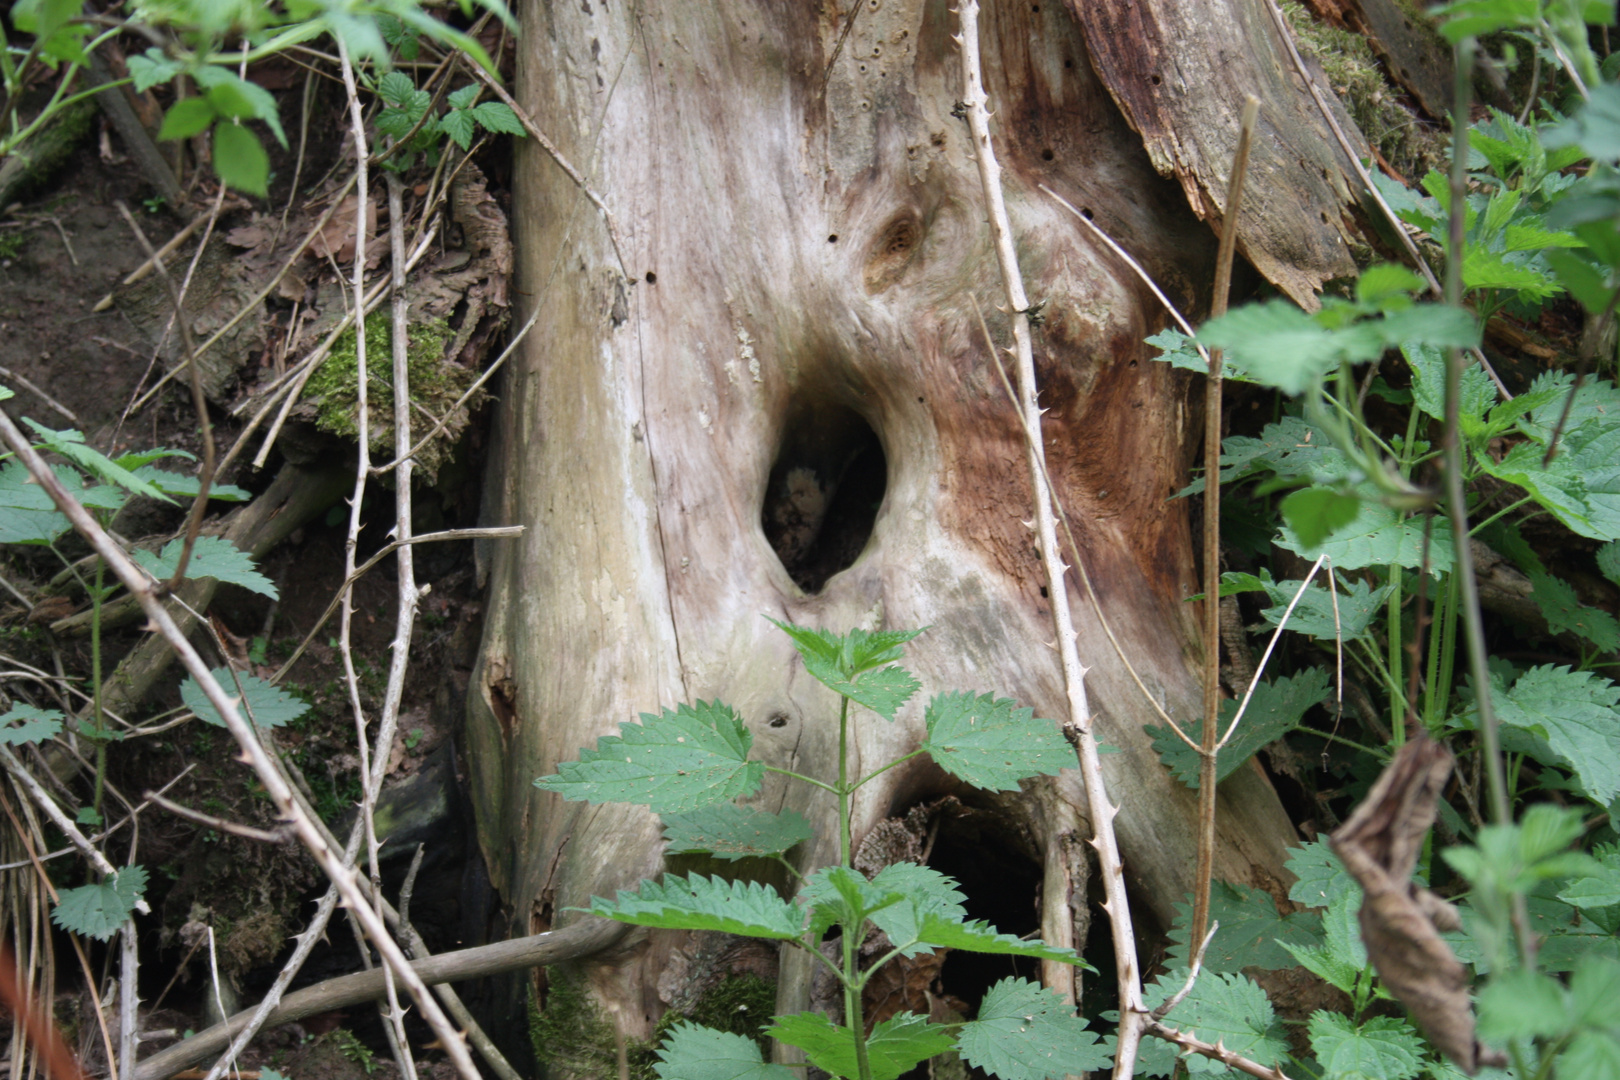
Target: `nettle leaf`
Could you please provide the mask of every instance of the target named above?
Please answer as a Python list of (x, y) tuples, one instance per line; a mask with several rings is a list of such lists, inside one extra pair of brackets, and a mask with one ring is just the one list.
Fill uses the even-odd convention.
[(1542, 665), (1526, 671), (1496, 703), (1500, 723), (1529, 730), (1542, 737), (1564, 766), (1574, 771), (1586, 796), (1606, 806), (1620, 791), (1620, 690), (1615, 684), (1590, 672), (1577, 672), (1562, 666)]
[(870, 915), (871, 921), (888, 936), (893, 944), (902, 949), (902, 955), (911, 956), (933, 951), (934, 946), (921, 941), (923, 923), (931, 915), (938, 915), (948, 920), (965, 919), (964, 895), (958, 888), (955, 880), (930, 867), (901, 861), (886, 867), (871, 879), (872, 888), (882, 893), (895, 893), (902, 896), (902, 900)]
[(126, 57), (126, 65), (132, 78), (133, 88), (137, 94), (142, 94), (153, 86), (168, 82), (185, 67), (181, 62), (169, 59), (161, 49), (154, 47), (146, 50), (143, 54)]
[[(1379, 502), (1370, 488), (1351, 523), (1337, 529), (1322, 543), (1308, 546), (1285, 524), (1276, 545), (1310, 560), (1327, 553), (1336, 569), (1347, 570), (1376, 566), (1397, 565), (1415, 569), (1424, 565), (1424, 518), (1407, 516)], [(1453, 553), (1446, 519), (1435, 516), (1428, 547), (1428, 569), (1436, 576), (1452, 569)]]
[(918, 941), (936, 948), (947, 948), (988, 954), (1020, 956), (1058, 961), (1093, 971), (1093, 967), (1084, 961), (1071, 949), (1049, 945), (1037, 939), (1025, 939), (1011, 934), (999, 933), (985, 921), (964, 921), (957, 917), (929, 913), (924, 919), (918, 933)]
[[(200, 490), (200, 482), (198, 478), (168, 471), (144, 464), (136, 465), (127, 465), (135, 475), (149, 482), (164, 494), (184, 498), (195, 498)], [(252, 494), (239, 486), (228, 484), (212, 483), (209, 489), (209, 499), (230, 502), (244, 502), (252, 499)]]
[(1562, 1036), (1572, 1023), (1564, 988), (1559, 982), (1538, 971), (1520, 968), (1494, 976), (1477, 995), (1478, 1035), (1482, 1040), (1499, 1045), (1509, 1040)]
[(1021, 708), (1011, 699), (997, 699), (988, 693), (976, 696), (969, 691), (936, 694), (925, 711), (926, 737), (921, 746), (942, 769), (974, 786), (989, 790), (1017, 790), (1019, 781), (1035, 775), (1054, 775), (1075, 764), (1073, 751), (1052, 721), (1033, 719), (1033, 709)]
[(156, 447), (150, 449), (122, 454), (113, 459), (115, 463), (124, 468), (135, 471), (153, 462), (169, 458), (179, 458), (191, 461), (196, 461), (195, 455), (187, 451), (175, 448)]
[(1596, 552), (1596, 559), (1599, 571), (1612, 583), (1620, 587), (1620, 541), (1610, 541)]
[[(1404, 344), (1401, 350), (1411, 370), (1413, 400), (1423, 412), (1434, 419), (1443, 421), (1445, 417), (1444, 402), (1447, 352), (1431, 346)], [(1487, 414), (1497, 401), (1497, 391), (1489, 376), (1478, 362), (1472, 362), (1462, 371), (1459, 401), (1459, 422), (1464, 435), (1470, 438), (1480, 437), (1484, 432)]]
[(1331, 483), (1348, 475), (1352, 469), (1349, 459), (1320, 429), (1297, 417), (1284, 417), (1281, 421), (1265, 426), (1259, 438), (1232, 436), (1223, 441), (1221, 483), (1226, 485), (1249, 476), (1270, 473), (1286, 477), (1307, 477), (1314, 483)]
[[(874, 1026), (867, 1038), (867, 1054), (873, 1080), (896, 1080), (921, 1062), (950, 1050), (956, 1041), (947, 1027), (930, 1024), (926, 1017), (904, 1011)], [(834, 1024), (821, 1013), (803, 1012), (778, 1017), (765, 1034), (804, 1050), (811, 1063), (835, 1077), (852, 1078), (858, 1075), (854, 1032), (848, 1027)]]
[(1531, 596), (1547, 621), (1549, 630), (1554, 633), (1571, 632), (1606, 652), (1620, 651), (1620, 621), (1606, 611), (1580, 604), (1572, 586), (1561, 579), (1546, 573), (1532, 573), (1530, 577), (1532, 588)]
[(657, 1051), (659, 1060), (653, 1064), (654, 1073), (662, 1080), (797, 1080), (798, 1074), (786, 1066), (768, 1063), (763, 1060), (759, 1046), (754, 1039), (682, 1021), (671, 1029)]
[(974, 1066), (1004, 1080), (1057, 1080), (1061, 1077), (1107, 1069), (1112, 1057), (1087, 1025), (1059, 995), (1030, 980), (1005, 978), (987, 990), (975, 1020), (962, 1025), (957, 1043), (961, 1056)]
[[(279, 595), (274, 583), (259, 571), (251, 555), (238, 549), (229, 541), (221, 537), (198, 536), (186, 568), (186, 579), (213, 578), (223, 583), (238, 585), (250, 591), (275, 599)], [(185, 543), (182, 537), (172, 541), (158, 554), (143, 550), (134, 551), (134, 559), (158, 580), (168, 580), (176, 570)]]
[(1350, 524), (1356, 519), (1362, 499), (1354, 493), (1347, 493), (1326, 487), (1307, 487), (1296, 490), (1284, 498), (1278, 507), (1288, 528), (1307, 546), (1319, 544), (1336, 531)]
[(176, 102), (165, 114), (157, 137), (159, 141), (179, 140), (193, 137), (207, 130), (214, 122), (216, 115), (211, 104), (204, 97), (189, 97)]
[(852, 869), (839, 866), (823, 867), (809, 877), (799, 895), (800, 902), (810, 907), (810, 937), (816, 941), (833, 925), (860, 928), (868, 918), (906, 900), (902, 893), (880, 888)]
[(671, 929), (709, 930), (760, 938), (796, 941), (805, 929), (805, 910), (796, 903), (782, 898), (775, 889), (757, 882), (728, 881), (718, 877), (666, 875), (659, 881), (643, 881), (635, 891), (620, 890), (613, 901), (593, 896), (589, 910), (592, 914), (635, 925)]
[(275, 99), (268, 90), (254, 83), (244, 80), (221, 66), (205, 65), (192, 73), (200, 87), (206, 88), (208, 99), (220, 116), (235, 119), (256, 119), (266, 123), (284, 149), (289, 145), (281, 124)]
[(724, 703), (699, 701), (654, 715), (642, 713), (641, 724), (622, 723), (619, 736), (602, 736), (594, 749), (582, 749), (579, 761), (560, 763), (557, 774), (535, 780), (535, 786), (561, 794), (565, 799), (595, 802), (629, 802), (648, 806), (656, 813), (682, 813), (753, 794), (763, 779), (764, 764), (746, 760), (753, 738), (738, 715)]
[(46, 741), (60, 732), (65, 715), (57, 710), (44, 710), (19, 702), (0, 717), (0, 744), (13, 746)]
[(1362, 902), (1362, 891), (1357, 887), (1335, 898), (1323, 914), (1324, 944), (1315, 947), (1285, 946), (1304, 967), (1347, 994), (1353, 994), (1368, 965), (1368, 957), (1360, 936), (1358, 912)]
[(1533, 442), (1516, 443), (1498, 462), (1486, 454), (1475, 458), (1484, 472), (1499, 479), (1523, 488), (1536, 502), (1549, 511), (1565, 525), (1583, 536), (1593, 536), (1593, 528), (1589, 520), (1590, 509), (1587, 503), (1585, 479), (1573, 468), (1573, 461), (1568, 453), (1558, 455), (1550, 465), (1543, 466), (1544, 449)]
[(102, 941), (108, 941), (129, 917), (144, 893), (149, 875), (143, 867), (137, 865), (124, 867), (100, 883), (64, 890), (59, 895), (59, 902), (52, 912), (52, 923), (65, 930)]
[(1289, 899), (1310, 907), (1325, 907), (1342, 896), (1360, 892), (1359, 887), (1326, 842), (1310, 842), (1292, 850), (1285, 867), (1297, 878), (1289, 893)]
[(1311, 1018), (1308, 1028), (1312, 1048), (1325, 1075), (1336, 1080), (1412, 1080), (1422, 1069), (1424, 1055), (1422, 1042), (1406, 1021), (1388, 1017), (1372, 1017), (1358, 1027), (1349, 1017), (1318, 1010)]
[(1601, 845), (1591, 852), (1598, 863), (1587, 872), (1576, 876), (1557, 894), (1558, 899), (1584, 911), (1599, 910), (1620, 904), (1620, 849), (1613, 845)]
[[(1190, 993), (1165, 1018), (1165, 1024), (1208, 1042), (1221, 1042), (1226, 1048), (1262, 1065), (1275, 1065), (1291, 1052), (1286, 1034), (1262, 988), (1241, 974), (1201, 974)], [(1143, 1043), (1138, 1071), (1155, 1076), (1171, 1076), (1179, 1056), (1175, 1045), (1155, 1038)], [(1144, 1002), (1150, 1009), (1162, 1004), (1186, 982), (1188, 970), (1178, 969), (1165, 974), (1143, 990)], [(1183, 1059), (1190, 1073), (1225, 1073), (1225, 1065), (1194, 1054)]]
[[(282, 726), (302, 716), (311, 707), (308, 703), (256, 676), (237, 673), (251, 719), (258, 727), (268, 729)], [(225, 727), (225, 722), (194, 678), (188, 676), (179, 689), (183, 703), (201, 719), (216, 726)], [(236, 682), (230, 668), (218, 667), (210, 673), (234, 701)]]
[[(27, 469), (20, 461), (12, 460), (0, 466), (0, 543), (37, 544), (49, 543), (72, 527), (67, 518), (57, 510), (50, 497), (40, 485), (34, 483)], [(83, 477), (70, 467), (58, 466), (52, 469), (58, 480), (73, 493), (83, 489)]]
[[(1329, 678), (1325, 669), (1313, 667), (1297, 674), (1258, 684), (1232, 739), (1217, 755), (1217, 780), (1224, 780), (1258, 751), (1299, 726), (1306, 712), (1325, 698), (1329, 690)], [(1184, 785), (1197, 789), (1199, 781), (1200, 756), (1169, 728), (1149, 725), (1144, 728), (1153, 738), (1153, 747), (1164, 763)], [(1221, 701), (1219, 734), (1225, 734), (1240, 704), (1239, 700)], [(1202, 717), (1181, 726), (1194, 741), (1201, 740)]]
[[(1524, 434), (1545, 445), (1559, 421), (1575, 378), (1567, 371), (1549, 371), (1537, 376), (1524, 396), (1531, 396), (1540, 403), (1520, 419), (1519, 427)], [(1598, 421), (1608, 424), (1620, 423), (1620, 389), (1607, 379), (1588, 378), (1583, 380), (1563, 427), (1566, 433), (1575, 431), (1590, 421)]]
[[(1261, 611), (1262, 618), (1273, 628), (1281, 624), (1290, 604), (1294, 605), (1287, 622), (1287, 630), (1325, 641), (1354, 640), (1367, 634), (1372, 623), (1381, 613), (1390, 589), (1387, 585), (1375, 588), (1363, 580), (1347, 581), (1336, 576), (1334, 594), (1314, 581), (1300, 594), (1301, 581), (1262, 582), (1261, 586), (1274, 606)], [(1300, 599), (1293, 603), (1296, 593)]]
[(841, 635), (766, 619), (789, 635), (810, 674), (834, 690), (892, 721), (896, 712), (921, 686), (912, 675), (900, 667), (881, 667), (902, 656), (900, 646), (921, 634), (924, 630), (871, 632), (855, 629)]
[(668, 853), (707, 852), (721, 859), (734, 860), (755, 856), (779, 855), (814, 835), (808, 821), (796, 811), (788, 810), (778, 814), (730, 803), (721, 803), (684, 814), (662, 814)]
[(134, 494), (142, 495), (173, 503), (153, 486), (117, 464), (86, 443), (83, 434), (74, 430), (55, 430), (46, 427), (25, 416), (23, 421), (35, 430), (45, 446), (105, 482), (116, 485)]
[[(1284, 946), (1316, 947), (1324, 943), (1321, 915), (1310, 911), (1279, 916), (1273, 898), (1265, 891), (1218, 881), (1212, 885), (1209, 917), (1221, 924), (1206, 953), (1204, 968), (1210, 972), (1237, 972), (1249, 966), (1269, 970), (1295, 967), (1297, 960)], [(1177, 918), (1171, 930), (1167, 964), (1185, 966), (1189, 963), (1188, 930), (1191, 918), (1190, 900), (1176, 904)]]

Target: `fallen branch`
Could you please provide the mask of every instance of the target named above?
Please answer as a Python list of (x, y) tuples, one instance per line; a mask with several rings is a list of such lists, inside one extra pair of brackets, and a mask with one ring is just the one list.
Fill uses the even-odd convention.
[[(630, 931), (630, 926), (608, 920), (591, 919), (551, 932), (438, 955), (412, 963), (411, 969), (422, 982), (433, 985), (497, 975), (572, 960), (599, 953), (618, 943)], [(385, 993), (382, 970), (344, 975), (288, 995), (270, 1015), (267, 1023), (272, 1026), (288, 1023), (318, 1013), (380, 999)], [(243, 1010), (232, 1017), (155, 1054), (138, 1064), (133, 1080), (161, 1080), (201, 1062), (221, 1050), (250, 1019), (253, 1010)]]

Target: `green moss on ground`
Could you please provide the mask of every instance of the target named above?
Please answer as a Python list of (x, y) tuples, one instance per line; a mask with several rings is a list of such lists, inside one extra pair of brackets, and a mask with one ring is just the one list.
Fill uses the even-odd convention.
[[(617, 1042), (613, 1026), (577, 975), (552, 967), (544, 1009), (538, 1008), (531, 994), (529, 1005), (529, 1030), (534, 1053), (551, 1080), (591, 1080), (618, 1075)], [(688, 1016), (672, 1010), (659, 1021), (650, 1040), (626, 1039), (625, 1052), (631, 1080), (656, 1080), (657, 1047), (674, 1026), (686, 1020), (753, 1039), (768, 1053), (768, 1041), (763, 1032), (769, 1027), (775, 1005), (776, 987), (772, 982), (750, 973), (724, 978), (700, 998)]]
[[(476, 373), (443, 358), (446, 347), (456, 335), (444, 319), (412, 324), (407, 331), (407, 365), (411, 389), (413, 441), (419, 441), (439, 419), (443, 419), (476, 379)], [(326, 360), (316, 369), (306, 385), (306, 398), (317, 400), (316, 425), (343, 438), (358, 439), (357, 350), (353, 327), (339, 337)], [(373, 460), (395, 457), (391, 327), (388, 318), (372, 316), (366, 320), (368, 423)], [(448, 421), (445, 430), (416, 454), (416, 467), (423, 480), (431, 482), (465, 426), (470, 409), (479, 405), (483, 395), (476, 395)]]

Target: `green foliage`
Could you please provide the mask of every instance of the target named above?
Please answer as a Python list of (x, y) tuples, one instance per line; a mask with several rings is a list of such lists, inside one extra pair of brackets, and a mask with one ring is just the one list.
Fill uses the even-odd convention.
[[(1166, 1015), (1164, 1023), (1210, 1043), (1219, 1041), (1225, 1048), (1266, 1066), (1281, 1064), (1290, 1050), (1285, 1032), (1262, 988), (1241, 974), (1210, 974), (1199, 977), (1186, 997)], [(1151, 1040), (1143, 1046), (1138, 1071), (1153, 1076), (1173, 1075), (1178, 1058), (1174, 1045)], [(1144, 987), (1144, 1003), (1150, 1008), (1158, 1007), (1186, 983), (1188, 970), (1176, 968)], [(1220, 1063), (1195, 1055), (1181, 1057), (1190, 1073), (1226, 1071)]]
[[(1210, 896), (1210, 919), (1221, 923), (1205, 954), (1204, 967), (1206, 972), (1231, 973), (1250, 968), (1274, 970), (1296, 966), (1297, 961), (1288, 947), (1314, 947), (1323, 943), (1322, 918), (1315, 911), (1280, 915), (1271, 896), (1263, 890), (1216, 881)], [(1177, 917), (1169, 935), (1172, 943), (1168, 953), (1168, 965), (1186, 967), (1191, 961), (1187, 939), (1191, 908), (1190, 901), (1176, 904)]]
[(1499, 721), (1534, 738), (1541, 758), (1567, 767), (1574, 775), (1583, 794), (1606, 807), (1620, 792), (1620, 687), (1595, 674), (1552, 665), (1541, 665), (1519, 676), (1503, 694), (1492, 688)]
[(1388, 1017), (1374, 1017), (1359, 1025), (1347, 1017), (1319, 1010), (1311, 1018), (1308, 1029), (1312, 1049), (1327, 1076), (1340, 1080), (1410, 1080), (1420, 1073), (1423, 1061), (1422, 1042), (1407, 1022)]
[[(1261, 749), (1299, 727), (1307, 711), (1322, 701), (1329, 693), (1328, 675), (1323, 668), (1310, 668), (1295, 676), (1285, 676), (1274, 681), (1259, 683), (1230, 742), (1217, 753), (1217, 780), (1223, 780)], [(1200, 754), (1168, 728), (1149, 725), (1145, 729), (1153, 738), (1153, 746), (1165, 764), (1181, 782), (1195, 789), (1199, 785)], [(1230, 729), (1240, 704), (1239, 700), (1226, 700), (1221, 703), (1218, 733), (1223, 736)], [(1181, 726), (1195, 742), (1201, 739), (1203, 720), (1199, 718)]]
[(64, 714), (57, 710), (43, 710), (24, 703), (16, 703), (0, 717), (0, 745), (20, 745), (45, 741), (61, 732)]
[[(1052, 723), (991, 694), (937, 694), (925, 712), (926, 739), (918, 749), (863, 776), (850, 776), (846, 760), (831, 783), (773, 769), (836, 795), (841, 829), (838, 863), (809, 872), (796, 899), (787, 899), (766, 883), (670, 874), (608, 899), (592, 898), (590, 913), (639, 926), (747, 935), (819, 952), (823, 938), (837, 926), (844, 944), (838, 975), (851, 1016), (842, 1025), (818, 1013), (779, 1017), (766, 1034), (803, 1049), (813, 1064), (835, 1076), (869, 1080), (894, 1080), (921, 1062), (953, 1050), (1008, 1080), (1033, 1080), (1096, 1068), (1108, 1060), (1083, 1022), (1033, 985), (1009, 981), (990, 991), (975, 1022), (944, 1026), (905, 1012), (866, 1028), (859, 1009), (862, 988), (875, 970), (896, 958), (950, 949), (1048, 960), (1087, 967), (1075, 951), (1000, 932), (982, 921), (969, 921), (957, 883), (929, 867), (898, 861), (866, 877), (854, 870), (849, 827), (853, 793), (870, 777), (913, 756), (928, 754), (954, 775), (981, 786), (1013, 791), (1024, 778), (1058, 772), (1069, 752)], [(797, 813), (772, 814), (732, 803), (757, 791), (767, 766), (748, 759), (753, 739), (743, 719), (724, 703), (700, 701), (625, 725), (535, 785), (569, 799), (642, 803), (664, 816), (669, 852), (706, 852), (725, 859), (781, 855), (810, 837), (809, 824)], [(890, 721), (920, 685), (897, 661), (918, 631), (852, 631), (842, 634), (776, 623), (789, 635), (810, 673), (841, 696), (839, 745), (848, 746), (851, 701)], [(666, 1032), (653, 1072), (664, 1078), (779, 1077), (747, 1036), (676, 1021)], [(877, 931), (889, 950), (863, 970), (857, 946)]]
[[(311, 707), (303, 700), (253, 675), (232, 672), (227, 666), (211, 670), (211, 674), (229, 696), (238, 701), (234, 692), (238, 681), (244, 696), (247, 714), (254, 724), (265, 729), (280, 727), (299, 718)], [(200, 684), (189, 676), (180, 684), (181, 699), (199, 718), (212, 725), (224, 727), (226, 723), (204, 693)]]
[(1112, 1056), (1098, 1038), (1061, 998), (1030, 980), (1006, 978), (991, 987), (980, 1006), (976, 1019), (964, 1025), (958, 1040), (959, 1051), (970, 1064), (1004, 1080), (1056, 1080), (1065, 1076), (1109, 1068)]
[(705, 852), (722, 859), (733, 860), (754, 856), (780, 855), (813, 835), (809, 822), (797, 811), (787, 810), (777, 814), (729, 803), (720, 803), (682, 814), (662, 814), (667, 853)]
[[(226, 539), (220, 537), (200, 536), (196, 540), (186, 568), (186, 579), (214, 578), (222, 583), (238, 585), (248, 590), (275, 599), (279, 594), (273, 582), (259, 571), (251, 555), (238, 549)], [(139, 549), (134, 554), (134, 559), (158, 580), (167, 580), (175, 573), (184, 544), (183, 538), (171, 541), (159, 555)]]
[(992, 695), (957, 692), (935, 695), (925, 713), (926, 737), (921, 748), (949, 773), (977, 787), (992, 790), (1016, 790), (1020, 780), (1036, 774), (1055, 775), (1066, 766), (1072, 767), (1073, 752), (1051, 721), (1032, 721), (1033, 709), (1021, 709), (1010, 699), (995, 699)]
[(642, 713), (641, 724), (622, 724), (619, 736), (604, 736), (594, 749), (582, 750), (579, 761), (560, 763), (557, 774), (535, 780), (535, 786), (562, 794), (566, 799), (599, 802), (632, 802), (648, 806), (656, 813), (680, 814), (756, 792), (762, 780), (765, 766), (747, 759), (754, 738), (738, 715), (727, 705), (700, 701), (655, 715)]
[(386, 74), (378, 83), (377, 92), (386, 104), (377, 117), (377, 130), (395, 143), (403, 143), (386, 163), (389, 168), (402, 171), (412, 166), (418, 155), (425, 155), (429, 165), (437, 165), (446, 137), (464, 151), (470, 151), (474, 135), (479, 131), (525, 137), (527, 133), (511, 107), (499, 102), (476, 102), (482, 89), (474, 83), (449, 94), (445, 97), (446, 112), (433, 116), (433, 95), (417, 88), (409, 77), (397, 71)]
[(127, 920), (144, 894), (148, 878), (147, 871), (142, 866), (127, 866), (99, 883), (61, 891), (58, 904), (51, 913), (53, 923), (64, 930), (103, 941), (109, 940)]

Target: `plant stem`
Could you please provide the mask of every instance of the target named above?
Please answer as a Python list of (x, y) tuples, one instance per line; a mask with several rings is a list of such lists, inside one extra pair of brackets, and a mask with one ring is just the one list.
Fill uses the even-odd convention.
[(93, 808), (99, 816), (102, 808), (107, 759), (107, 743), (105, 725), (102, 709), (101, 608), (104, 589), (105, 563), (98, 558), (96, 566), (91, 627), (92, 692), (92, 719), (96, 736), (96, 772)]
[(850, 817), (852, 788), (847, 781), (848, 771), (847, 755), (849, 698), (843, 696), (841, 703), (839, 721), (838, 778), (834, 789), (839, 801), (840, 854), (838, 863), (845, 868), (852, 868), (851, 831)]

